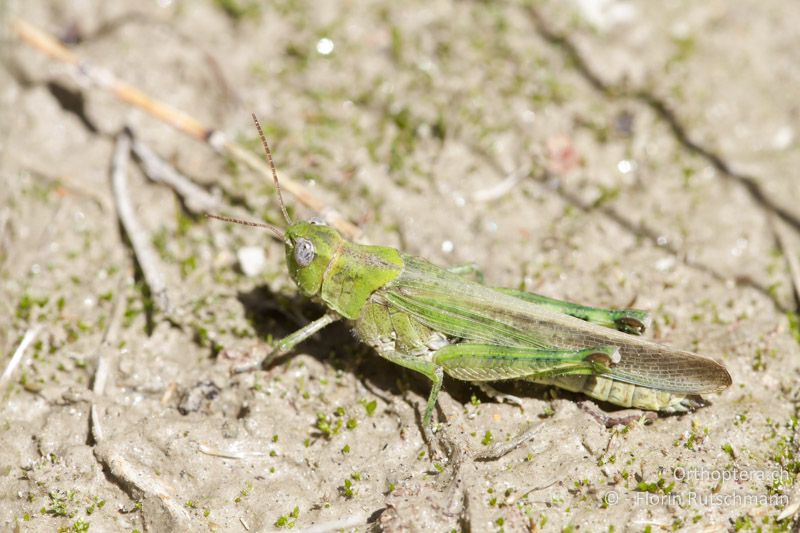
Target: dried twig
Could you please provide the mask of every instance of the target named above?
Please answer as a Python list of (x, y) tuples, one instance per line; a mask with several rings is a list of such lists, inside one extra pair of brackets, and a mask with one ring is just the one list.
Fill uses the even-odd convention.
[(475, 454), (472, 458), (477, 461), (489, 461), (496, 460), (502, 457), (531, 440), (542, 429), (542, 424), (535, 424), (509, 441), (497, 444), (488, 449)]
[(128, 237), (139, 265), (157, 308), (163, 313), (168, 314), (170, 309), (166, 286), (163, 275), (158, 267), (157, 256), (151, 244), (147, 234), (141, 226), (130, 203), (126, 169), (129, 158), (131, 141), (129, 135), (123, 132), (118, 136), (111, 168), (113, 194), (118, 215)]
[(96, 405), (93, 401), (90, 408), (90, 429), (92, 438), (96, 444), (98, 444), (104, 441), (106, 436), (102, 424), (100, 415)]
[(491, 186), (486, 188), (474, 191), (471, 196), (473, 201), (477, 203), (484, 203), (494, 201), (499, 199), (511, 192), (528, 173), (518, 168), (517, 170), (510, 173), (502, 180)]
[(105, 347), (101, 347), (97, 361), (97, 367), (95, 373), (92, 390), (95, 395), (103, 395), (112, 364), (109, 357), (105, 353)]
[[(116, 78), (110, 71), (93, 65), (65, 47), (51, 35), (40, 30), (22, 19), (16, 19), (13, 23), (13, 30), (20, 39), (51, 57), (75, 68), (75, 74), (87, 80), (95, 86), (109, 91), (120, 100), (144, 110), (159, 120), (209, 145), (216, 151), (239, 161), (259, 174), (267, 181), (271, 180), (270, 168), (259, 157), (229, 139), (221, 132), (205, 126), (193, 117), (150, 97), (135, 87)], [(282, 188), (294, 195), (301, 203), (318, 212), (335, 227), (351, 238), (358, 237), (359, 229), (314, 195), (302, 184), (284, 176), (281, 180)]]
[(93, 403), (90, 411), (92, 436), (95, 442), (94, 453), (96, 459), (103, 467), (132, 498), (137, 499), (150, 500), (158, 506), (157, 511), (165, 512), (172, 523), (170, 529), (187, 531), (192, 529), (187, 527), (190, 523), (190, 517), (182, 505), (172, 496), (174, 489), (148, 474), (145, 470), (138, 467), (121, 454), (118, 447), (112, 442), (106, 442), (106, 437), (101, 423), (101, 419), (97, 405)]
[(220, 198), (208, 192), (196, 184), (160, 157), (144, 143), (132, 134), (132, 150), (140, 162), (145, 175), (152, 181), (166, 184), (174, 190), (183, 200), (187, 209), (196, 214), (200, 214), (217, 211), (220, 205)]
[(651, 411), (644, 411), (637, 409), (626, 409), (617, 411), (613, 413), (607, 413), (603, 411), (592, 401), (582, 401), (579, 405), (582, 410), (590, 415), (603, 426), (607, 428), (611, 428), (618, 425), (632, 426), (639, 423), (646, 424), (651, 423), (658, 418), (658, 413)]
[(26, 332), (3, 373), (0, 377), (0, 387), (4, 387), (10, 379), (17, 367), (21, 362), (27, 349), (41, 330), (41, 325), (37, 325), (28, 329)]
[(118, 296), (115, 301), (111, 316), (98, 348), (97, 359), (98, 360), (92, 389), (93, 397), (90, 414), (91, 419), (90, 424), (93, 440), (97, 443), (102, 442), (105, 438), (96, 404), (93, 402), (103, 397), (111, 365), (109, 349), (115, 341), (127, 299), (122, 291), (124, 278), (122, 275), (118, 284)]
[(530, 494), (537, 491), (543, 490), (552, 486), (559, 482), (559, 480), (555, 480), (551, 482), (544, 485), (539, 486), (529, 489), (518, 498), (517, 501), (521, 500), (526, 497)]
[(485, 382), (475, 382), (474, 384), (486, 395), (493, 400), (499, 403), (506, 403), (514, 405), (524, 411), (524, 405), (522, 401), (519, 397), (501, 392), (491, 385)]
[(126, 458), (120, 451), (120, 447), (109, 441), (103, 427), (99, 404), (105, 403), (101, 396), (103, 395), (110, 363), (106, 351), (115, 342), (126, 300), (121, 290), (112, 312), (112, 316), (102, 338), (99, 350), (98, 366), (95, 376), (93, 388), (93, 399), (90, 411), (91, 420), (90, 424), (92, 437), (95, 443), (94, 454), (97, 460), (112, 477), (132, 498), (143, 499), (146, 505), (156, 505), (156, 513), (166, 513), (171, 522), (170, 529), (188, 531), (191, 523), (189, 513), (174, 496), (175, 490)]
[(115, 300), (110, 318), (97, 351), (97, 365), (92, 390), (95, 396), (102, 396), (104, 392), (110, 370), (112, 366), (112, 345), (115, 343), (117, 334), (126, 304), (127, 299), (124, 293), (124, 276), (120, 276), (120, 281), (117, 285), (117, 292), (118, 296)]
[(225, 450), (211, 447), (201, 443), (198, 447), (198, 451), (207, 455), (217, 457), (241, 460), (241, 459), (267, 457), (266, 452), (255, 451)]
[[(95, 458), (104, 466), (108, 473), (116, 479), (127, 492), (134, 494), (141, 494), (146, 507), (149, 500), (159, 507), (156, 511), (166, 512), (172, 522), (168, 529), (176, 531), (192, 531), (190, 516), (185, 508), (173, 495), (175, 490), (133, 463), (121, 454), (113, 443), (102, 443), (94, 447)], [(96, 411), (93, 405), (92, 414), (96, 416)]]

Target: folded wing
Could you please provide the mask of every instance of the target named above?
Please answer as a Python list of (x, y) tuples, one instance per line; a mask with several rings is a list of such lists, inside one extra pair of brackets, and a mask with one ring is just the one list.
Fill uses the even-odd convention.
[(403, 274), (386, 286), (381, 294), (388, 304), (395, 306), (431, 328), (459, 341), (474, 343), (547, 349), (581, 349), (612, 345), (619, 349), (622, 358), (604, 376), (620, 381), (666, 391), (699, 394), (719, 391), (731, 384), (731, 378), (725, 367), (711, 359), (690, 352), (673, 349), (647, 340), (552, 311), (546, 307), (467, 280), (415, 257), (403, 255), (404, 267)]

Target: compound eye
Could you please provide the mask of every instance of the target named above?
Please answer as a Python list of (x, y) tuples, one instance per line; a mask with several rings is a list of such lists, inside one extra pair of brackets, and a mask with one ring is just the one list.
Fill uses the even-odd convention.
[(316, 217), (312, 217), (312, 218), (308, 220), (308, 223), (315, 225), (327, 226), (327, 224), (322, 218)]
[(306, 239), (300, 238), (295, 241), (294, 257), (297, 264), (301, 267), (305, 267), (311, 264), (315, 256), (315, 249), (313, 243)]

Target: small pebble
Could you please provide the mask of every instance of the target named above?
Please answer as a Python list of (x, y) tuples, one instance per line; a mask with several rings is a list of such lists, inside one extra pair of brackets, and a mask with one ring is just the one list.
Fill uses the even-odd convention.
[(249, 246), (238, 249), (237, 257), (241, 270), (246, 276), (251, 277), (257, 276), (264, 271), (266, 264), (266, 257), (263, 248), (256, 246)]

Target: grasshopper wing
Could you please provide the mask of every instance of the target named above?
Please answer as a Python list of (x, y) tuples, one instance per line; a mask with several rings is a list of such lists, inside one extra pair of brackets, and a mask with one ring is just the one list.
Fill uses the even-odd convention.
[(377, 296), (434, 330), (442, 333), (455, 342), (463, 342), (547, 349), (584, 349), (602, 346), (617, 346), (622, 358), (604, 375), (614, 380), (663, 391), (693, 394), (717, 392), (731, 385), (731, 378), (725, 367), (711, 359), (685, 351), (677, 350), (631, 335), (590, 323), (465, 279), (416, 257), (403, 255), (404, 269), (400, 276), (382, 288)]

